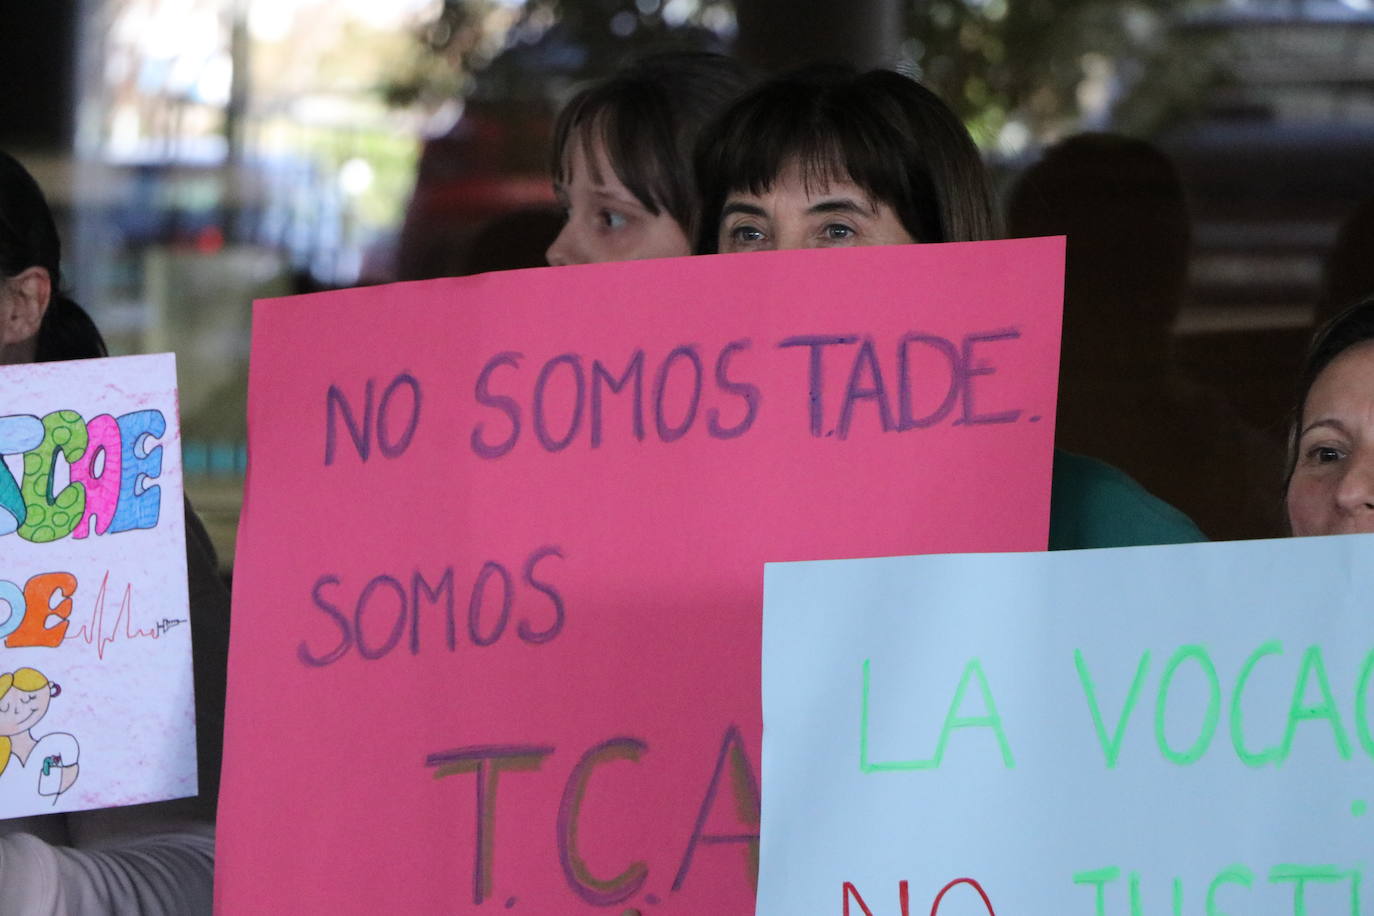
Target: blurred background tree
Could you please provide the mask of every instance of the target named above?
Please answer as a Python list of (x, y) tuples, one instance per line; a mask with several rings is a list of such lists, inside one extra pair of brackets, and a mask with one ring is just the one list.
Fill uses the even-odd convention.
[[(1174, 0), (908, 0), (903, 65), (958, 110), (980, 145), (1016, 154), (1035, 141), (1045, 142), (1083, 128), (1104, 129), (1110, 125), (1134, 133), (1149, 133), (1170, 117), (1179, 117), (1198, 96), (1198, 89), (1214, 78), (1205, 56), (1179, 54), (1171, 39), (1171, 25), (1190, 10), (1210, 4)], [(1113, 114), (1130, 111), (1125, 123)]]
[(1186, 112), (1202, 87), (1216, 78), (1205, 54), (1183, 53), (1171, 41), (1169, 26), (1188, 11), (1217, 5), (1199, 0), (831, 0), (444, 0), (435, 18), (416, 35), (412, 62), (385, 82), (384, 93), (393, 104), (441, 109), (454, 98), (476, 95), (497, 102), (559, 104), (575, 83), (606, 74), (628, 55), (654, 48), (691, 47), (733, 51), (762, 70), (777, 70), (822, 55), (847, 59), (860, 66), (894, 65), (927, 83), (958, 111), (982, 147), (1012, 153), (1083, 127), (1105, 127), (1118, 111), (1117, 127), (1143, 134)]
[(385, 91), (394, 104), (442, 106), (455, 94), (516, 102), (558, 99), (572, 84), (608, 73), (626, 56), (645, 49), (688, 47), (727, 51), (736, 32), (733, 0), (443, 0), (434, 19), (417, 32), (413, 65), (385, 83)]

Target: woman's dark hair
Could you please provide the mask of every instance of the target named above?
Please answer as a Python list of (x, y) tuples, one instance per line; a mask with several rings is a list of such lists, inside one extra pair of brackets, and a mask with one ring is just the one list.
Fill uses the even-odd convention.
[(53, 218), (42, 191), (27, 170), (11, 156), (0, 150), (0, 278), (9, 278), (37, 265), (48, 272), (52, 288), (51, 300), (37, 334), (35, 360), (41, 362), (106, 356), (108, 351), (99, 331), (85, 311), (71, 299), (60, 293), (60, 243)]
[(1335, 241), (1327, 253), (1323, 273), (1322, 289), (1316, 311), (1318, 324), (1338, 313), (1341, 309), (1360, 298), (1374, 295), (1374, 266), (1371, 262), (1370, 251), (1374, 249), (1374, 197), (1361, 202), (1343, 221)]
[(876, 200), (891, 206), (907, 232), (918, 242), (975, 241), (997, 237), (998, 227), (991, 186), (978, 151), (961, 122), (944, 102), (919, 83), (893, 71), (875, 70), (861, 74), (844, 65), (811, 66), (767, 82), (743, 96), (701, 134), (694, 159), (703, 214), (698, 234), (698, 252), (716, 252), (719, 215), (730, 192), (744, 190), (757, 194), (766, 193), (786, 166), (795, 162), (808, 189), (837, 181), (852, 181)]
[(1186, 287), (1190, 244), (1190, 219), (1184, 186), (1175, 164), (1160, 148), (1144, 140), (1106, 133), (1083, 133), (1049, 146), (1040, 160), (1020, 174), (1007, 198), (1008, 230), (1014, 237), (1067, 236), (1067, 264), (1064, 317), (1064, 361), (1071, 365), (1115, 360), (1124, 352), (1154, 368), (1162, 368)]
[(1370, 296), (1346, 308), (1329, 319), (1316, 331), (1309, 347), (1299, 379), (1297, 396), (1291, 419), (1290, 428), (1287, 473), (1285, 477), (1285, 490), (1290, 481), (1296, 464), (1303, 412), (1310, 392), (1317, 379), (1334, 360), (1351, 347), (1374, 339), (1374, 296)]
[(711, 52), (675, 51), (649, 55), (632, 61), (611, 76), (579, 92), (561, 111), (555, 123), (551, 170), (556, 182), (569, 181), (569, 144), (575, 142), (586, 144), (592, 136), (601, 139), (615, 175), (645, 208), (655, 215), (666, 210), (690, 237), (695, 232), (698, 209), (691, 169), (693, 147), (699, 130), (749, 84), (745, 68), (731, 58)]

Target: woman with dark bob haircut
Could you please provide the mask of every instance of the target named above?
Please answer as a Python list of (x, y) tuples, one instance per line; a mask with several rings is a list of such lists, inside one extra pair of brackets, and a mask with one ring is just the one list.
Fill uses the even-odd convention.
[[(704, 253), (893, 244), (984, 241), (998, 237), (992, 190), (975, 145), (953, 112), (935, 94), (900, 74), (884, 71), (861, 73), (840, 66), (803, 70), (762, 85), (741, 98), (702, 134), (695, 161), (703, 208), (697, 248)], [(1120, 471), (1094, 459), (1055, 451), (1049, 545), (1054, 548), (1123, 546), (1203, 540), (1201, 532), (1181, 513), (1157, 499)]]
[(999, 229), (991, 187), (975, 144), (948, 106), (922, 85), (895, 72), (876, 70), (860, 74), (846, 67), (829, 65), (804, 69), (766, 83), (744, 97), (701, 135), (696, 161), (703, 214), (697, 248), (703, 254), (731, 249), (719, 238), (720, 218), (731, 193), (747, 191), (752, 197), (766, 193), (792, 168), (807, 191), (839, 182), (853, 182), (873, 204), (888, 206), (911, 242), (979, 241), (998, 237)]
[(550, 264), (558, 265), (689, 255), (699, 213), (691, 169), (691, 151), (701, 128), (747, 86), (744, 67), (726, 56), (707, 52), (664, 52), (634, 60), (606, 79), (581, 91), (563, 108), (555, 124), (552, 164), (555, 192), (566, 213), (566, 224), (546, 253)]
[[(186, 555), (194, 661), (199, 797), (130, 807), (16, 818), (0, 822), (0, 909), (5, 913), (209, 914), (212, 908), (213, 830), (222, 746), (229, 603), (204, 526), (186, 506)], [(106, 356), (104, 340), (85, 310), (60, 292), (60, 243), (54, 220), (39, 186), (18, 161), (0, 150), (0, 366)]]
[(1299, 392), (1291, 426), (1286, 493), (1287, 514), (1292, 534), (1300, 536), (1374, 531), (1374, 296), (1370, 296), (1338, 313), (1319, 329), (1311, 344), (1299, 382)]

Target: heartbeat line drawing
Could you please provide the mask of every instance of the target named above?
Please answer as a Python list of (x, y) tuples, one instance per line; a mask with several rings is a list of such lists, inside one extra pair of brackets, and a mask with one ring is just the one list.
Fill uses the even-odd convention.
[(64, 641), (83, 640), (89, 645), (94, 645), (99, 659), (103, 660), (105, 648), (120, 639), (131, 640), (139, 638), (157, 639), (176, 626), (188, 622), (184, 619), (161, 619), (147, 629), (134, 626), (132, 618), (132, 585), (126, 585), (118, 610), (107, 632), (105, 623), (107, 590), (109, 575), (107, 571), (98, 590), (90, 620), (65, 634)]

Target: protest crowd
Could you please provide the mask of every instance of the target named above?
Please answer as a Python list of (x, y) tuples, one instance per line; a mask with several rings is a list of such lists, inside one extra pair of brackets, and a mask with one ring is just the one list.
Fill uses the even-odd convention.
[[(1184, 291), (1191, 229), (1182, 186), (1170, 158), (1146, 141), (1103, 133), (1082, 133), (1055, 143), (1000, 196), (969, 133), (949, 106), (920, 82), (897, 72), (818, 63), (780, 75), (756, 75), (730, 57), (709, 52), (673, 51), (640, 56), (572, 97), (556, 120), (550, 178), (565, 220), (499, 247), (509, 266), (572, 270), (581, 265), (720, 254), (745, 269), (756, 252), (982, 241), (1063, 235), (1068, 242), (1048, 536), (1050, 550), (1177, 544), (1258, 536), (1302, 536), (1374, 531), (1374, 288), (1345, 285), (1327, 295), (1288, 417), (1273, 417), (1273, 428), (1287, 429), (1283, 444), (1228, 408), (1225, 398), (1172, 368), (1167, 353)], [(193, 642), (199, 794), (189, 799), (0, 821), (0, 913), (41, 916), (72, 913), (193, 914), (212, 910), (216, 812), (224, 731), (231, 603), (208, 539), (189, 500), (185, 506), (186, 557)], [(0, 362), (8, 366), (105, 357), (106, 345), (88, 314), (65, 294), (58, 235), (43, 192), (19, 160), (0, 151)], [(1353, 222), (1328, 259), (1333, 266), (1370, 262), (1369, 234)], [(538, 588), (537, 566), (524, 575)]]

